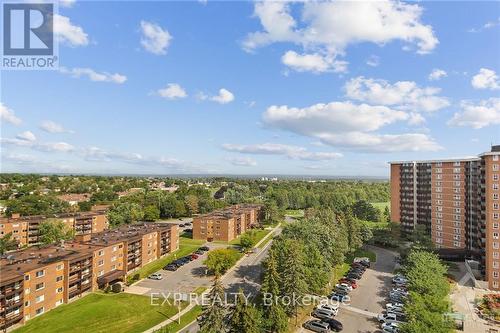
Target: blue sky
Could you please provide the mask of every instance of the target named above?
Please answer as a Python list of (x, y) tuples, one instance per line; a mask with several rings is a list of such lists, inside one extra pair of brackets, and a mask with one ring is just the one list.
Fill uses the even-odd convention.
[(163, 174), (194, 173), (347, 175), (388, 176), (387, 161), (394, 160), (469, 156), (488, 150), (490, 143), (500, 143), (500, 2), (434, 2), (398, 3), (390, 1), (297, 3), (279, 2), (106, 2), (66, 1), (60, 4), (55, 30), (59, 41), (59, 71), (2, 71), (1, 99), (2, 172), (77, 172)]

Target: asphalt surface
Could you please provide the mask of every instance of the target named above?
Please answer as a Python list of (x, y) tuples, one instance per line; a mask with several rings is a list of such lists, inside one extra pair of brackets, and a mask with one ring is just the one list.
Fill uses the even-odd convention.
[[(385, 249), (369, 246), (368, 249), (374, 251), (377, 256), (377, 261), (368, 269), (358, 283), (358, 288), (349, 293), (351, 300), (349, 307), (342, 305), (336, 318), (342, 323), (344, 328), (342, 332), (349, 333), (359, 333), (380, 332), (380, 325), (373, 316), (380, 313), (385, 309), (386, 299), (391, 289), (393, 272), (395, 264), (395, 254)], [(312, 332), (303, 328), (298, 328), (296, 332)], [(311, 317), (307, 320), (314, 318)]]

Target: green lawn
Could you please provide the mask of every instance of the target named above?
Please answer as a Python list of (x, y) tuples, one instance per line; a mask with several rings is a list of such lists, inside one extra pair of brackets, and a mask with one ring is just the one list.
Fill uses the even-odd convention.
[(375, 262), (376, 262), (376, 254), (372, 251), (360, 249), (358, 249), (352, 254), (347, 255), (346, 258), (346, 263), (351, 264), (354, 258), (357, 257), (368, 257), (372, 263)]
[[(265, 229), (263, 230), (259, 229), (255, 229), (256, 235), (256, 244), (268, 234), (271, 230), (267, 230)], [(229, 242), (228, 244), (233, 245), (239, 245), (241, 236)]]
[(304, 217), (304, 210), (302, 210), (300, 209), (296, 210), (289, 209), (285, 211), (285, 215), (292, 217)]
[(390, 202), (388, 201), (386, 202), (372, 202), (371, 205), (372, 205), (376, 208), (377, 208), (382, 212), (384, 211), (386, 207), (390, 208)]
[(195, 320), (202, 312), (202, 306), (198, 305), (196, 306), (181, 317), (180, 324), (177, 321), (173, 323), (167, 325), (163, 327), (159, 330), (155, 331), (155, 333), (171, 333), (178, 332), (184, 328), (189, 324)]
[(178, 258), (185, 256), (195, 251), (206, 241), (202, 240), (193, 240), (192, 238), (182, 235), (179, 239), (179, 249), (171, 254), (170, 254), (151, 263), (146, 265), (136, 272), (132, 273), (132, 275), (139, 274), (141, 279), (146, 277), (155, 272), (163, 268), (164, 266)]
[(40, 316), (28, 321), (26, 325), (14, 331), (16, 333), (49, 333), (80, 332), (107, 333), (111, 332), (130, 333), (141, 332), (161, 322), (177, 313), (177, 307), (168, 305), (158, 306), (151, 305), (150, 297), (123, 293), (117, 294), (92, 293), (72, 303), (63, 305)]
[(368, 226), (369, 228), (373, 230), (376, 229), (387, 229), (389, 226), (389, 222), (380, 222), (366, 221), (362, 220), (361, 222)]

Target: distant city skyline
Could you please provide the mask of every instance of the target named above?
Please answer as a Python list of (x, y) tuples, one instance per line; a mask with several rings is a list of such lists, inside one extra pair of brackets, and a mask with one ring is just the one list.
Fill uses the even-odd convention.
[(464, 157), (490, 150), (491, 144), (500, 144), (500, 22), (498, 2), (455, 2), (450, 16), (450, 4), (445, 2), (247, 2), (125, 2), (61, 1), (54, 28), (59, 42), (60, 67), (58, 71), (1, 71), (1, 172), (15, 172), (156, 175), (202, 174), (222, 175), (363, 176), (386, 178), (390, 175), (388, 161)]

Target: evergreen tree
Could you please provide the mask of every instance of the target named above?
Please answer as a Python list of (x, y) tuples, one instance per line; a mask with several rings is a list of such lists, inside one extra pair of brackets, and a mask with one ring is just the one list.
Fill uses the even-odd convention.
[(201, 318), (199, 321), (200, 333), (223, 333), (227, 331), (227, 325), (226, 316), (227, 312), (225, 302), (225, 296), (223, 287), (219, 275), (215, 275), (213, 286), (209, 294), (209, 303), (204, 309), (202, 313)]
[(236, 298), (236, 302), (231, 316), (230, 325), (230, 333), (260, 333), (259, 326), (260, 321), (259, 316), (257, 310), (253, 307), (247, 304), (246, 300), (241, 289), (240, 289), (238, 294)]

